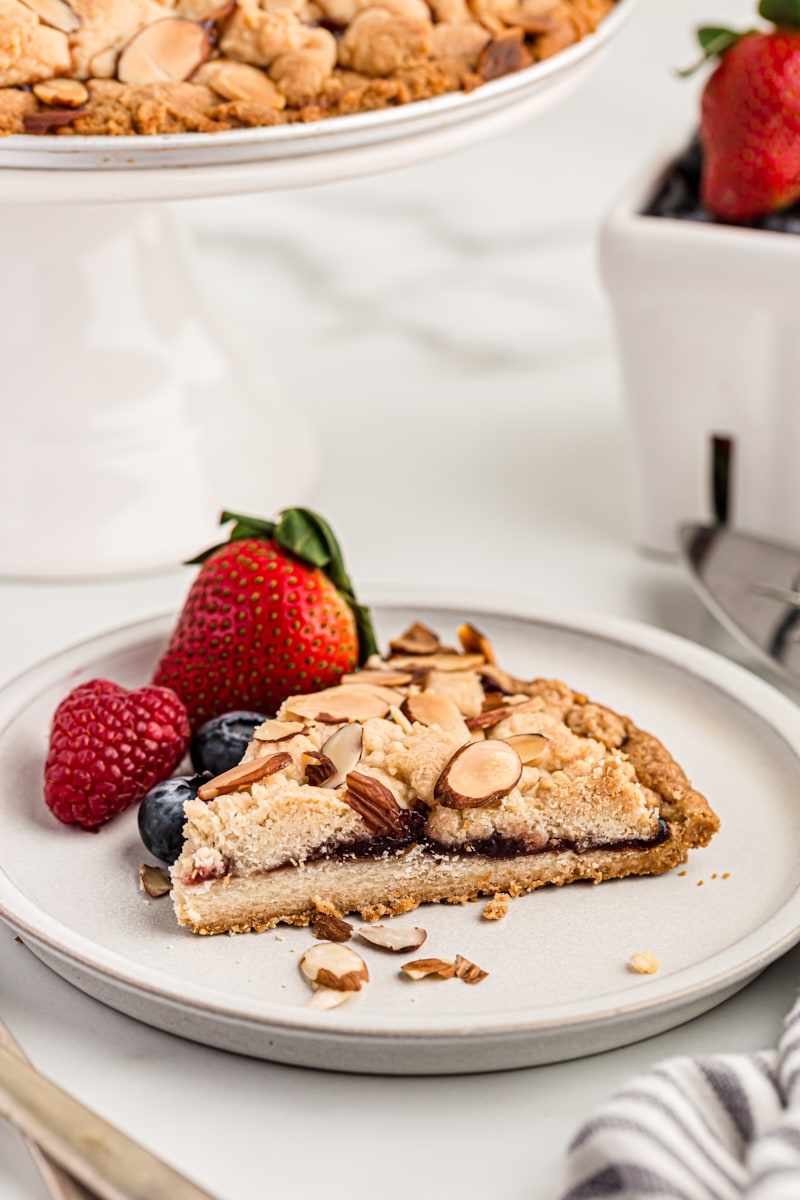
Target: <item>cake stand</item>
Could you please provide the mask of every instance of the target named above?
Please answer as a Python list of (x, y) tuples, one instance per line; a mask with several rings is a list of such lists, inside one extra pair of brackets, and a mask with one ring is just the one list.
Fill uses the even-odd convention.
[(551, 59), (469, 93), (444, 96), (395, 109), (293, 127), (143, 138), (0, 138), (0, 209), (4, 235), (0, 247), (0, 353), (2, 360), (3, 433), (0, 448), (0, 571), (6, 577), (67, 578), (128, 574), (172, 566), (214, 540), (217, 515), (223, 507), (266, 514), (305, 498), (319, 466), (315, 439), (295, 401), (283, 398), (264, 361), (247, 363), (226, 334), (193, 276), (193, 256), (167, 202), (304, 187), (367, 175), (438, 157), (497, 136), (558, 103), (579, 84), (629, 16), (637, 0), (623, 0), (595, 35)]

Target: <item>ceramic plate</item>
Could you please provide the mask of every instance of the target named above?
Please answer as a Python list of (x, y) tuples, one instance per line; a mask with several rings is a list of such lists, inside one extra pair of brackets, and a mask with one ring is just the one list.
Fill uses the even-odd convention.
[[(517, 604), (487, 606), (468, 597), (405, 597), (395, 592), (377, 598), (376, 614), (382, 638), (420, 618), (450, 639), (465, 616), (474, 616), (495, 642), (500, 662), (520, 676), (557, 675), (659, 734), (721, 816), (722, 830), (707, 849), (693, 853), (684, 873), (541, 890), (515, 901), (502, 922), (482, 921), (481, 905), (424, 907), (412, 919), (429, 930), (425, 954), (447, 957), (459, 952), (490, 972), (485, 982), (470, 988), (459, 981), (411, 983), (398, 976), (398, 957), (364, 948), (373, 981), (363, 993), (333, 1012), (305, 1009), (308, 993), (296, 963), (313, 939), (308, 930), (294, 929), (233, 937), (199, 938), (176, 926), (169, 899), (149, 900), (138, 890), (138, 865), (149, 858), (138, 840), (135, 812), (128, 812), (94, 836), (56, 824), (41, 800), (41, 775), (50, 717), (58, 701), (79, 681), (102, 675), (132, 686), (148, 680), (173, 618), (140, 623), (86, 642), (29, 671), (0, 693), (0, 914), (46, 964), (90, 995), (144, 1022), (209, 1045), (277, 1061), (329, 1069), (389, 1073), (456, 1073), (526, 1066), (584, 1055), (635, 1041), (679, 1024), (724, 1000), (800, 938), (800, 803), (800, 709), (760, 679), (696, 645), (644, 626), (597, 616), (566, 617)], [(653, 950), (663, 963), (659, 974), (639, 977), (625, 967), (631, 951)]]
[(0, 139), (0, 167), (77, 169), (185, 166), (250, 162), (352, 150), (388, 140), (410, 137), (477, 119), (493, 111), (528, 99), (534, 93), (554, 91), (568, 77), (582, 75), (599, 51), (608, 45), (632, 11), (637, 0), (619, 0), (616, 10), (601, 24), (597, 32), (549, 59), (489, 83), (469, 93), (457, 92), (389, 109), (288, 126), (235, 130), (218, 134), (185, 134), (112, 137), (16, 136)]

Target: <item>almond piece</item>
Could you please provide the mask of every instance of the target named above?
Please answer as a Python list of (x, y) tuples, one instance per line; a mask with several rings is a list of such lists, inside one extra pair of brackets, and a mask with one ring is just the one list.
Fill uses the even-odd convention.
[(276, 720), (267, 720), (255, 729), (253, 736), (255, 740), (263, 742), (277, 742), (290, 739), (301, 734), (308, 732), (308, 726), (298, 722), (287, 722)]
[(36, 83), (32, 87), (33, 94), (43, 103), (49, 106), (55, 106), (69, 108), (79, 108), (89, 100), (89, 90), (79, 81), (67, 78), (55, 78), (49, 80)]
[(46, 109), (38, 112), (28, 113), (23, 116), (23, 126), (26, 132), (37, 135), (47, 135), (56, 127), (70, 125), (78, 115), (78, 110), (68, 109)]
[(535, 700), (523, 700), (518, 703), (492, 708), (466, 720), (467, 727), (472, 730), (486, 729), (520, 712), (533, 711), (531, 710), (541, 711), (541, 704)]
[[(305, 755), (303, 760), (305, 764), (305, 783), (309, 786), (319, 788), (325, 786), (327, 781), (336, 775), (336, 766), (322, 751), (312, 751)], [(348, 726), (344, 728), (350, 728), (356, 726)]]
[(481, 668), (479, 673), (484, 690), (492, 694), (498, 692), (508, 695), (524, 695), (529, 693), (530, 683), (514, 677), (495, 664), (488, 663)]
[(412, 724), (400, 708), (391, 705), (389, 714), (390, 718), (407, 734), (411, 734), (413, 730)]
[(198, 21), (210, 21), (219, 20), (231, 13), (236, 6), (236, 0), (177, 0), (176, 11), (179, 16)]
[(219, 796), (234, 792), (284, 769), (292, 763), (292, 756), (285, 752), (256, 759), (241, 763), (236, 766), (203, 784), (198, 790), (198, 797), (204, 801), (212, 800)]
[(414, 622), (401, 636), (389, 642), (389, 648), (393, 653), (415, 655), (426, 655), (435, 653), (441, 645), (438, 635), (428, 627), (419, 622)]
[(346, 776), (355, 769), (361, 759), (363, 746), (363, 730), (360, 724), (350, 723), (337, 730), (323, 745), (321, 755), (333, 766), (333, 773), (329, 775), (320, 783), (316, 785), (327, 788), (335, 788), (344, 783)]
[(304, 954), (300, 960), (299, 967), (304, 976), (313, 986), (348, 992), (359, 991), (363, 985), (369, 981), (369, 974), (366, 964), (356, 952), (347, 946), (331, 942), (322, 942), (315, 945)]
[(482, 654), (462, 654), (454, 651), (449, 653), (439, 653), (416, 657), (402, 655), (393, 657), (387, 661), (392, 668), (410, 671), (420, 670), (425, 671), (433, 670), (444, 671), (464, 671), (478, 669), (486, 662)]
[(525, 31), (517, 27), (508, 29), (494, 37), (481, 51), (478, 61), (478, 73), (481, 79), (486, 82), (531, 65), (533, 61), (533, 57), (525, 44)]
[(449, 733), (456, 735), (464, 741), (469, 740), (469, 731), (460, 710), (451, 697), (431, 692), (423, 692), (407, 696), (401, 707), (401, 711), (410, 721), (426, 726), (437, 726)]
[(372, 945), (395, 952), (403, 952), (420, 947), (425, 941), (427, 937), (426, 931), (420, 927), (404, 928), (395, 926), (373, 925), (361, 927), (357, 932), (361, 938)]
[(403, 810), (390, 790), (376, 778), (355, 772), (350, 772), (346, 777), (347, 788), (343, 798), (361, 817), (370, 830), (378, 836), (401, 836), (405, 831), (405, 825), (403, 821)]
[(320, 987), (316, 989), (311, 997), (306, 1003), (305, 1007), (316, 1009), (329, 1010), (339, 1006), (351, 998), (354, 993), (351, 991), (340, 991), (333, 989), (324, 987)]
[(351, 939), (353, 926), (347, 922), (331, 914), (319, 912), (313, 916), (311, 923), (316, 937), (321, 940), (325, 940), (335, 943), (341, 943)]
[(410, 978), (414, 980), (419, 980), (426, 977), (433, 976), (443, 979), (453, 978), (455, 974), (455, 965), (451, 962), (436, 958), (414, 960), (402, 965), (400, 969)]
[(343, 724), (350, 721), (364, 721), (376, 717), (385, 717), (389, 710), (389, 704), (367, 688), (352, 686), (325, 689), (319, 692), (289, 698), (284, 706), (293, 715), (326, 723)]
[(164, 82), (181, 82), (187, 80), (211, 54), (211, 39), (202, 24), (179, 17), (167, 17), (146, 26), (132, 38), (122, 51), (117, 64), (117, 78), (123, 83), (140, 84)]
[(455, 960), (454, 972), (456, 977), (469, 984), (476, 984), (480, 982), (488, 976), (487, 972), (465, 958), (457, 954)]
[(232, 101), (243, 101), (279, 110), (285, 107), (286, 99), (284, 95), (267, 75), (255, 66), (227, 60), (216, 60), (200, 66), (191, 81), (208, 85), (223, 98)]
[(399, 671), (367, 668), (341, 676), (341, 685), (350, 685), (373, 684), (389, 688), (406, 686), (412, 682), (411, 673)]
[(35, 12), (44, 23), (64, 33), (73, 33), (81, 27), (81, 21), (74, 9), (64, 0), (22, 0), (26, 7)]
[(141, 888), (152, 898), (159, 898), (169, 893), (171, 889), (171, 883), (168, 873), (162, 868), (142, 863), (139, 868), (140, 884)]
[(465, 653), (478, 653), (482, 655), (488, 665), (496, 665), (496, 659), (492, 645), (488, 638), (470, 623), (464, 623), (457, 631), (462, 648)]
[(533, 764), (543, 757), (549, 747), (549, 739), (543, 735), (538, 733), (509, 735), (501, 740), (513, 747), (519, 756), (523, 766)]
[(445, 807), (459, 810), (483, 806), (501, 798), (510, 792), (519, 781), (522, 771), (522, 763), (516, 750), (505, 741), (489, 739), (467, 744), (455, 753), (437, 780), (434, 790), (434, 798)]

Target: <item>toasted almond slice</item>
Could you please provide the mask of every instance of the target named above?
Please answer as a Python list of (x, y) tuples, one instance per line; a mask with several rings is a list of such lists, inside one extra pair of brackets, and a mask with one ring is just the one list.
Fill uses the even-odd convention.
[(395, 952), (403, 952), (418, 948), (425, 942), (427, 935), (425, 930), (418, 927), (405, 928), (394, 926), (372, 925), (361, 927), (357, 932), (361, 938), (372, 945)]
[(354, 993), (350, 991), (343, 991), (325, 987), (318, 987), (306, 1003), (305, 1007), (316, 1009), (329, 1010), (339, 1006), (351, 998)]
[(273, 774), (292, 764), (292, 756), (284, 752), (243, 762), (203, 784), (198, 790), (198, 797), (204, 801), (212, 800), (219, 796), (237, 791)]
[(378, 836), (400, 836), (406, 831), (403, 819), (403, 810), (390, 790), (376, 778), (356, 772), (350, 772), (346, 777), (346, 788), (344, 799), (354, 811), (358, 813), (371, 831)]
[(392, 668), (413, 671), (419, 670), (458, 671), (474, 670), (480, 667), (486, 662), (482, 654), (461, 654), (454, 651), (450, 653), (441, 653), (415, 657), (402, 655), (394, 656), (387, 661)]
[(507, 695), (526, 695), (530, 687), (530, 683), (513, 676), (495, 664), (488, 663), (479, 670), (484, 690), (493, 695), (496, 689), (501, 693)]
[(64, 33), (73, 33), (81, 27), (81, 20), (72, 7), (63, 0), (22, 0), (26, 7), (34, 11), (44, 23)]
[(146, 26), (132, 38), (122, 51), (117, 64), (117, 77), (122, 83), (141, 84), (164, 82), (179, 82), (187, 80), (208, 57), (211, 51), (209, 35), (202, 24), (179, 17), (167, 17)]
[(168, 873), (162, 868), (142, 863), (139, 868), (140, 884), (141, 888), (152, 898), (159, 898), (169, 893), (171, 889), (171, 883)]
[(470, 623), (464, 623), (457, 631), (460, 642), (465, 653), (477, 653), (482, 655), (488, 665), (496, 665), (496, 659), (492, 645), (488, 638)]
[(519, 756), (523, 766), (533, 764), (543, 757), (549, 747), (549, 739), (543, 735), (538, 733), (510, 735), (502, 740), (515, 749)]
[(192, 82), (206, 84), (225, 99), (233, 101), (242, 101), (280, 110), (286, 106), (286, 99), (284, 95), (264, 72), (256, 67), (248, 64), (219, 59), (203, 64), (193, 75)]
[(219, 20), (231, 13), (236, 5), (236, 0), (177, 0), (176, 11), (179, 16), (198, 21), (208, 21)]
[(510, 792), (519, 780), (522, 772), (522, 763), (516, 750), (505, 741), (492, 739), (468, 743), (455, 753), (439, 777), (434, 789), (434, 797), (443, 806), (460, 810), (483, 806), (501, 798)]
[(470, 730), (485, 729), (498, 724), (502, 721), (521, 712), (525, 712), (534, 710), (541, 711), (541, 705), (537, 700), (523, 700), (515, 704), (492, 708), (477, 715), (466, 719), (467, 726)]
[(462, 715), (453, 699), (448, 696), (431, 692), (422, 692), (407, 696), (400, 709), (409, 720), (427, 726), (436, 726), (459, 737), (465, 742), (469, 739), (469, 731)]
[(342, 683), (340, 687), (356, 689), (360, 692), (366, 692), (374, 696), (382, 701), (388, 706), (396, 704), (399, 697), (397, 691), (390, 687), (380, 686), (379, 684), (367, 683), (351, 685)]
[(355, 769), (361, 759), (363, 747), (363, 730), (360, 724), (350, 723), (337, 730), (323, 745), (321, 753), (333, 766), (335, 772), (318, 785), (327, 788), (335, 788), (344, 783), (346, 776)]
[[(312, 751), (302, 756), (305, 767), (305, 781), (307, 785), (319, 788), (325, 786), (326, 782), (337, 774), (335, 763), (321, 751)], [(360, 728), (360, 726), (347, 726), (346, 728)]]
[(488, 976), (488, 972), (482, 969), (462, 956), (457, 954), (455, 960), (455, 976), (460, 979), (469, 984), (476, 984), (480, 982)]
[(419, 980), (426, 977), (433, 976), (443, 979), (453, 978), (455, 974), (455, 963), (436, 958), (414, 960), (402, 965), (400, 969), (410, 978), (414, 980)]
[(393, 688), (405, 686), (412, 682), (411, 673), (399, 671), (366, 668), (359, 671), (343, 675), (340, 682), (344, 685), (374, 684), (387, 688)]
[(391, 705), (389, 714), (390, 718), (402, 729), (405, 734), (411, 734), (413, 729), (412, 724), (400, 708)]
[(393, 653), (414, 655), (426, 655), (436, 653), (441, 644), (438, 635), (430, 628), (419, 622), (414, 622), (401, 636), (388, 642), (390, 649)]
[(307, 732), (309, 727), (301, 722), (288, 722), (276, 720), (267, 720), (255, 729), (253, 736), (255, 740), (269, 743), (287, 740)]
[(374, 717), (385, 717), (389, 710), (389, 704), (367, 688), (348, 686), (325, 689), (319, 692), (289, 698), (286, 702), (286, 708), (292, 715), (328, 723), (345, 723), (351, 721), (364, 721)]
[(347, 922), (329, 913), (317, 912), (312, 919), (311, 923), (316, 937), (320, 939), (336, 943), (341, 943), (351, 939), (353, 926)]
[(79, 108), (89, 100), (89, 90), (79, 81), (67, 78), (55, 78), (50, 80), (35, 83), (32, 87), (33, 94), (43, 103), (49, 106), (72, 108)]
[(301, 972), (312, 985), (339, 991), (351, 992), (360, 990), (363, 985), (369, 981), (369, 974), (366, 964), (356, 952), (346, 945), (326, 941), (316, 944), (303, 955), (299, 964)]

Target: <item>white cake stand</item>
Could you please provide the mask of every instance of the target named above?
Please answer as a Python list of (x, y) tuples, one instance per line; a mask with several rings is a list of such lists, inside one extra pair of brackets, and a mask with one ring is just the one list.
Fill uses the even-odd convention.
[(465, 95), (450, 95), (392, 110), (326, 121), (316, 125), (154, 138), (0, 138), (0, 272), (0, 390), (3, 428), (0, 450), (0, 575), (31, 578), (88, 577), (147, 571), (172, 566), (212, 541), (221, 507), (266, 514), (304, 498), (318, 469), (315, 441), (296, 404), (283, 400), (263, 363), (253, 372), (230, 348), (194, 279), (184, 239), (163, 202), (303, 187), (375, 173), (438, 157), (503, 133), (557, 103), (578, 85), (631, 12), (637, 0), (624, 0), (596, 34), (552, 59)]

